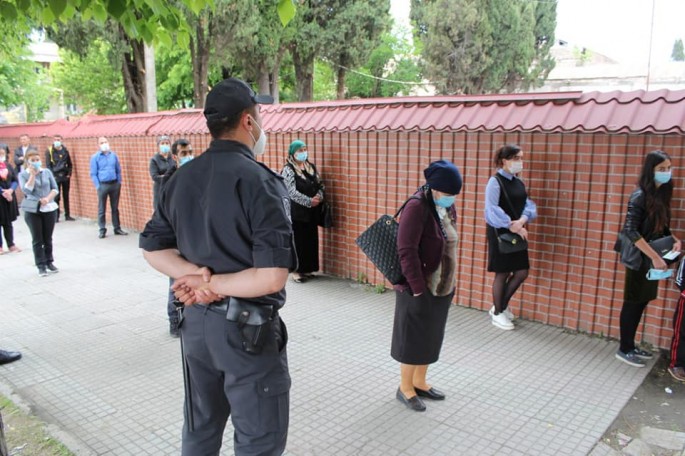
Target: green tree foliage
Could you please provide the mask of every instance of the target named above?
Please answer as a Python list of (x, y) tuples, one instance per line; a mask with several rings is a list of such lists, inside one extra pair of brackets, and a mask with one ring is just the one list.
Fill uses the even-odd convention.
[(685, 50), (682, 39), (677, 39), (674, 43), (671, 58), (674, 61), (685, 61)]
[(55, 94), (47, 79), (44, 69), (38, 64), (30, 59), (29, 40), (27, 35), (15, 24), (4, 24), (5, 35), (0, 43), (0, 105), (6, 108), (20, 105), (24, 106), (27, 121), (43, 120), (43, 114), (49, 107), (50, 100)]
[[(400, 94), (405, 95), (409, 94), (415, 83), (419, 83), (421, 79), (421, 74), (417, 63), (417, 59), (409, 42), (406, 38), (386, 33), (381, 38), (381, 44), (371, 54), (366, 64), (359, 70), (348, 75), (347, 80), (348, 96), (353, 97), (369, 98), (376, 97), (392, 97)], [(410, 84), (401, 83), (406, 82)]]
[[(189, 38), (189, 31), (183, 18), (183, 14), (178, 3), (160, 0), (4, 0), (0, 2), (0, 16), (7, 22), (12, 22), (34, 26), (51, 26), (58, 22), (68, 21), (78, 15), (87, 21), (93, 19), (103, 26), (109, 18), (120, 25), (128, 36), (148, 42), (163, 42), (170, 44), (170, 32), (178, 31), (179, 41), (185, 45)], [(213, 0), (180, 0), (180, 2), (196, 14), (207, 6), (213, 6)]]
[(340, 100), (345, 97), (345, 79), (348, 70), (364, 64), (373, 50), (380, 44), (380, 36), (391, 26), (391, 19), (389, 14), (390, 0), (346, 0), (338, 2), (339, 11), (331, 20), (326, 35), (326, 40), (320, 54), (335, 68), (337, 83), (337, 96)]
[(100, 114), (117, 114), (126, 112), (127, 110), (121, 72), (112, 67), (111, 61), (112, 45), (105, 40), (97, 39), (88, 46), (83, 56), (66, 49), (59, 50), (62, 62), (54, 64), (51, 69), (51, 75), (54, 85), (64, 91), (64, 101), (68, 104), (75, 104), (85, 111)]
[(193, 83), (192, 64), (190, 50), (186, 48), (173, 47), (169, 48), (162, 46), (156, 49), (155, 54), (155, 63), (157, 79), (157, 101), (159, 110), (168, 110), (185, 108), (193, 106)]
[(556, 1), (538, 2), (531, 0), (521, 0), (514, 2), (506, 0), (413, 0), (413, 17), (424, 42), (423, 55), (426, 66), (426, 74), (441, 93), (484, 93), (519, 90), (542, 84), (553, 67), (553, 61), (549, 54), (553, 42), (556, 23)]

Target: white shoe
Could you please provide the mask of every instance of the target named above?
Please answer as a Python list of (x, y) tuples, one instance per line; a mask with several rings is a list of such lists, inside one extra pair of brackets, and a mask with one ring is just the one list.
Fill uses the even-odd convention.
[(492, 324), (499, 328), (503, 330), (512, 330), (515, 328), (513, 324), (509, 319), (504, 312), (497, 315), (496, 316), (493, 311), (491, 315), (492, 320)]
[[(508, 308), (503, 311), (503, 312), (507, 317), (512, 323), (515, 319), (516, 321), (516, 316)], [(494, 315), (495, 309), (494, 304), (489, 311), (489, 315), (492, 317)]]

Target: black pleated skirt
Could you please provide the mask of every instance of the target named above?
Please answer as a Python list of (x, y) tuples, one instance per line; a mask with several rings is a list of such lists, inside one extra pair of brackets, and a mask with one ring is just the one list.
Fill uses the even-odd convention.
[(424, 365), (433, 363), (438, 360), (443, 342), (448, 313), (454, 294), (452, 293), (443, 297), (436, 297), (425, 291), (421, 296), (415, 297), (408, 291), (404, 292), (396, 291), (396, 302), (392, 337), (391, 356), (400, 363), (414, 365)]
[(499, 273), (506, 272), (511, 272), (530, 269), (528, 250), (506, 254), (500, 254), (498, 247), (498, 242), (495, 228), (486, 224), (486, 231), (488, 246), (488, 264), (487, 271)]
[(317, 222), (301, 222), (293, 221), (292, 225), (293, 229), (296, 251), (298, 259), (298, 265), (297, 272), (302, 274), (315, 272), (319, 270), (319, 250), (318, 227)]

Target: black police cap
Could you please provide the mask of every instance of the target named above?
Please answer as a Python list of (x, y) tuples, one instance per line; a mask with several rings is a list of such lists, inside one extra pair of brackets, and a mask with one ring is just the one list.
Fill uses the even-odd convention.
[(243, 81), (236, 78), (230, 78), (222, 81), (211, 89), (206, 98), (204, 113), (205, 118), (210, 121), (231, 117), (256, 104), (274, 104), (274, 98), (268, 95), (257, 95), (250, 86)]

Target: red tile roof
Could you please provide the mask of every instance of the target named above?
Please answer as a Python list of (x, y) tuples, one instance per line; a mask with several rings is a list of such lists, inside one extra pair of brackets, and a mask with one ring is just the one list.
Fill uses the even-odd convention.
[[(430, 131), (522, 131), (567, 132), (646, 133), (685, 133), (685, 90), (672, 91), (664, 89), (659, 91), (607, 92), (573, 92), (502, 94), (469, 96), (404, 97), (281, 104), (263, 107), (263, 115), (266, 129), (271, 132), (310, 131), (359, 131), (368, 130), (405, 131), (417, 130)], [(66, 121), (0, 126), (0, 137), (16, 137), (25, 132), (33, 137), (48, 136), (58, 132), (66, 137), (120, 136), (201, 134), (208, 133), (201, 110), (187, 109), (179, 111), (105, 116), (88, 116), (76, 122)]]

